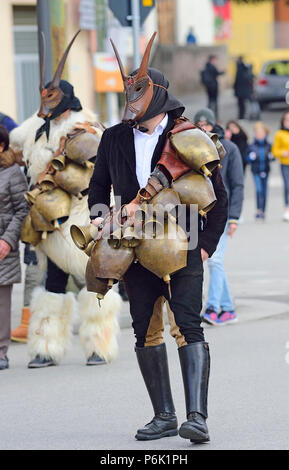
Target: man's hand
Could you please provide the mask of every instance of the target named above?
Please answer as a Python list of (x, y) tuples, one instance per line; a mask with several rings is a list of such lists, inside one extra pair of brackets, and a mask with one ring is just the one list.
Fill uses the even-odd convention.
[(100, 217), (97, 218), (93, 220), (92, 219), (92, 224), (97, 227), (102, 223), (103, 223), (104, 219)]
[(230, 237), (232, 238), (234, 234), (238, 227), (238, 224), (234, 223), (229, 223), (228, 232), (227, 232)]
[(102, 228), (98, 227), (104, 222), (104, 219), (100, 217), (97, 218), (91, 221), (92, 225), (93, 225), (98, 228), (99, 228), (99, 231), (96, 238), (93, 239), (96, 241), (97, 241), (101, 238), (102, 234), (103, 226)]
[(207, 261), (208, 257), (209, 259), (209, 255), (202, 247), (201, 251), (201, 255), (202, 259), (203, 262)]
[(8, 256), (11, 251), (11, 247), (8, 243), (3, 240), (0, 240), (0, 261), (2, 261)]

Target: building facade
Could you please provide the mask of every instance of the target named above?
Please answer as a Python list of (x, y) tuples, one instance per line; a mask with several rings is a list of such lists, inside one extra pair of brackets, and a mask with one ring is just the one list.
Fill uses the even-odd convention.
[(205, 46), (211, 46), (214, 42), (214, 17), (212, 0), (157, 0), (158, 23), (159, 31), (159, 43), (165, 45), (174, 44), (183, 47), (186, 43), (186, 39), (189, 29), (192, 28), (196, 37), (198, 45)]
[[(0, 40), (2, 67), (2, 73), (0, 79), (0, 111), (9, 115), (20, 123), (39, 108), (39, 68), (37, 27), (36, 0), (1, 0), (1, 17)], [(94, 110), (95, 103), (93, 63), (92, 35), (91, 31), (82, 31), (71, 51), (68, 61), (68, 78), (74, 84), (76, 93), (79, 97), (84, 107)], [(65, 0), (67, 42), (79, 28), (79, 0)]]

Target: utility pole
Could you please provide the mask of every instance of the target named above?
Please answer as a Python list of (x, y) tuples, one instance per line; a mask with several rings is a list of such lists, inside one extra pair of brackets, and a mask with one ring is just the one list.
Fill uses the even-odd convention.
[[(42, 45), (41, 32), (43, 32), (45, 37), (46, 43), (45, 72), (45, 84), (52, 79), (54, 73), (67, 45), (66, 42), (65, 13), (65, 7), (64, 0), (37, 0), (38, 33), (39, 41), (39, 51), (42, 51), (41, 43)], [(65, 66), (64, 75), (62, 76), (67, 77), (67, 69)]]
[(135, 69), (139, 68), (140, 64), (140, 5), (139, 0), (131, 0), (132, 22), (133, 31), (134, 53), (134, 69)]
[[(118, 101), (117, 93), (113, 92), (107, 92), (106, 95), (106, 101), (107, 121), (110, 127), (111, 126), (112, 126), (119, 122)], [(105, 2), (106, 9), (105, 12), (105, 22), (106, 26), (105, 28), (106, 32), (106, 36), (108, 35), (108, 5), (107, 0)], [(110, 52), (110, 45), (109, 39), (110, 38), (106, 37), (106, 46), (107, 48), (108, 45), (109, 49), (107, 52)]]
[[(50, 8), (50, 14), (51, 36), (52, 59), (53, 69), (54, 74), (59, 63), (67, 46), (66, 29), (65, 24), (66, 20), (65, 15), (65, 0), (49, 0)], [(67, 79), (68, 73), (67, 62), (63, 74), (63, 79)]]
[(40, 60), (41, 65), (42, 43), (41, 32), (43, 32), (45, 37), (46, 43), (46, 57), (44, 58), (45, 62), (44, 83), (45, 85), (51, 80), (52, 76), (52, 58), (51, 39), (50, 30), (51, 32), (50, 19), (50, 9), (49, 0), (37, 0), (37, 7), (38, 29), (39, 52)]

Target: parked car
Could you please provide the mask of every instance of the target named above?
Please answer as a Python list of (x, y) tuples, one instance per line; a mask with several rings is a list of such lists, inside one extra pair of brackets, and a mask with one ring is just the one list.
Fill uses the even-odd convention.
[(286, 103), (286, 96), (289, 91), (289, 60), (276, 60), (272, 61), (269, 61), (265, 63), (260, 74), (257, 79), (255, 87), (255, 92), (256, 98), (260, 105), (261, 109), (264, 109), (267, 105), (271, 103), (282, 102)]

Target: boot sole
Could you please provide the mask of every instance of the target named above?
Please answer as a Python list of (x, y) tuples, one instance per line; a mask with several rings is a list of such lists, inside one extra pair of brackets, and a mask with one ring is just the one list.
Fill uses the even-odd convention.
[(86, 366), (99, 366), (108, 364), (105, 362), (107, 361), (102, 361), (104, 362), (97, 362), (93, 363), (89, 362), (91, 363), (86, 363)]
[(209, 435), (201, 432), (196, 429), (192, 429), (180, 428), (179, 433), (179, 435), (181, 438), (188, 439), (193, 443), (202, 443), (209, 442), (210, 440)]
[(221, 327), (227, 326), (231, 324), (235, 324), (239, 322), (239, 320), (237, 317), (236, 319), (230, 320), (226, 322), (222, 323), (221, 322), (216, 325), (216, 326)]
[(27, 341), (29, 340), (25, 339), (19, 339), (15, 337), (11, 337), (11, 341), (14, 342), (18, 343), (27, 344)]
[(40, 365), (28, 365), (28, 369), (37, 369), (46, 368), (54, 366), (56, 366), (56, 364), (52, 363), (48, 363), (50, 364)]
[(135, 438), (137, 440), (142, 441), (157, 440), (166, 437), (178, 436), (178, 430), (176, 429), (173, 430), (170, 430), (157, 435), (151, 435), (151, 436), (140, 434), (136, 435)]

